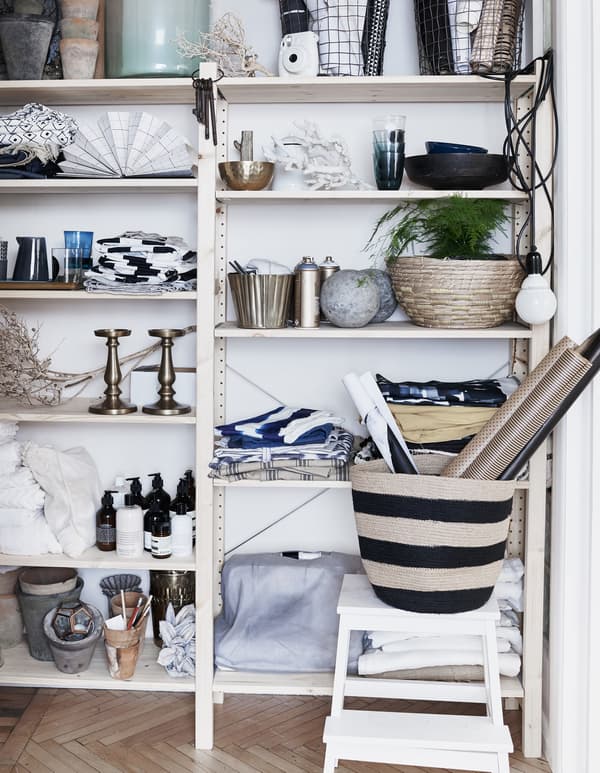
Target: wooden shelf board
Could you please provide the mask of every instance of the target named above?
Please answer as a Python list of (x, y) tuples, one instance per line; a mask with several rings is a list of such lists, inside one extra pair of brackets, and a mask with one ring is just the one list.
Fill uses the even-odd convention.
[(472, 191), (453, 190), (441, 191), (422, 188), (423, 189), (402, 189), (398, 191), (363, 190), (341, 191), (274, 191), (270, 190), (254, 191), (240, 191), (218, 190), (216, 194), (217, 200), (222, 203), (238, 204), (265, 203), (332, 203), (341, 202), (345, 204), (356, 203), (364, 204), (380, 202), (391, 203), (403, 201), (444, 198), (453, 195), (460, 195), (466, 198), (487, 199), (500, 199), (509, 202), (520, 202), (526, 199), (526, 194), (512, 189), (491, 189)]
[[(267, 673), (224, 671), (216, 670), (213, 685), (213, 692), (218, 693), (289, 695), (331, 695), (333, 688), (333, 673)], [(519, 677), (501, 677), (502, 697), (507, 698), (523, 698), (523, 688)]]
[(127, 179), (116, 178), (106, 179), (73, 179), (53, 178), (32, 180), (28, 179), (0, 180), (0, 194), (53, 194), (108, 193), (129, 193), (137, 195), (145, 193), (195, 193), (197, 189), (197, 178), (161, 178)]
[[(244, 78), (225, 78), (218, 82), (218, 90), (230, 104), (305, 103), (353, 103), (448, 102), (452, 103), (469, 102), (501, 102), (504, 98), (504, 78), (492, 79), (472, 75), (428, 76), (409, 76), (372, 76), (293, 78), (268, 77)], [(535, 85), (535, 75), (526, 75), (517, 77), (512, 85), (513, 98), (522, 95)]]
[[(243, 480), (230, 482), (220, 479), (213, 479), (213, 486), (221, 488), (259, 488), (263, 487), (284, 488), (304, 488), (327, 489), (351, 489), (351, 481), (292, 481), (286, 480), (272, 481)], [(519, 490), (529, 490), (529, 481), (524, 480), (515, 482), (515, 488)]]
[(0, 290), (0, 299), (30, 299), (59, 300), (62, 304), (66, 301), (82, 300), (99, 301), (97, 300), (110, 301), (194, 301), (198, 298), (196, 291), (176, 292), (168, 292), (161, 294), (140, 294), (88, 292), (84, 290), (32, 290)]
[(70, 422), (146, 424), (196, 424), (195, 413), (177, 416), (155, 416), (143, 413), (140, 406), (135, 413), (114, 416), (108, 415), (98, 415), (88, 412), (88, 405), (99, 402), (98, 399), (76, 398), (66, 404), (55, 407), (36, 406), (30, 407), (13, 405), (10, 401), (3, 401), (0, 407), (0, 419), (8, 421), (33, 422)]
[(191, 78), (126, 78), (122, 79), (60, 80), (41, 80), (0, 81), (0, 105), (20, 106), (29, 102), (38, 102), (43, 104), (64, 106), (97, 104), (102, 105), (145, 104), (194, 104), (194, 93)]
[(16, 647), (3, 650), (4, 664), (0, 671), (0, 685), (8, 686), (82, 689), (145, 690), (175, 692), (193, 692), (195, 687), (194, 678), (171, 678), (164, 668), (155, 662), (159, 651), (151, 639), (147, 639), (144, 644), (144, 650), (138, 662), (134, 678), (126, 681), (111, 678), (108, 671), (103, 641), (99, 641), (90, 666), (86, 671), (78, 674), (65, 674), (59, 671), (53, 662), (39, 661), (31, 657), (26, 644), (21, 644)]
[(151, 555), (145, 552), (141, 558), (120, 558), (115, 551), (103, 552), (94, 547), (92, 547), (76, 558), (62, 554), (20, 555), (0, 554), (0, 566), (32, 566), (107, 569), (120, 569), (124, 571), (147, 569), (185, 570), (190, 571), (195, 570), (195, 559), (193, 555), (186, 558), (153, 559)]
[(516, 323), (507, 323), (498, 327), (482, 329), (448, 329), (419, 327), (407, 321), (397, 321), (369, 325), (361, 328), (341, 328), (325, 323), (318, 328), (305, 328), (249, 329), (239, 328), (236, 322), (228, 322), (215, 326), (215, 338), (255, 338), (316, 339), (445, 339), (530, 339), (533, 333), (530, 329)]

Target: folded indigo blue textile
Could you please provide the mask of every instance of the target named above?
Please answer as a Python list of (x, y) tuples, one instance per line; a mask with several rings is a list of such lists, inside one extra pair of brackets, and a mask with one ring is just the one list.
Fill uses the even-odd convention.
[(302, 408), (293, 408), (286, 406), (280, 406), (274, 410), (236, 422), (217, 426), (214, 434), (224, 439), (217, 444), (233, 448), (258, 448), (285, 445), (300, 445), (326, 442), (335, 424), (341, 423), (343, 419), (325, 411)]
[(505, 378), (456, 382), (431, 381), (427, 382), (393, 382), (377, 373), (376, 380), (386, 402), (397, 403), (429, 405), (461, 405), (495, 407), (502, 405), (510, 394), (520, 385), (518, 379), (513, 376)]

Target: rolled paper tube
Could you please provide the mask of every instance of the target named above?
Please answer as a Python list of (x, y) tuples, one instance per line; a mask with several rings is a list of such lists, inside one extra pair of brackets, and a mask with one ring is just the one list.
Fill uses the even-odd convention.
[(502, 12), (505, 0), (485, 0), (482, 10), (480, 20), (475, 35), (472, 47), (471, 62), (471, 67), (474, 72), (491, 72), (502, 18)]
[(408, 474), (419, 474), (416, 468), (409, 451), (401, 446), (390, 427), (388, 425), (387, 433), (391, 459), (394, 472)]
[(600, 369), (600, 331), (597, 331), (592, 335), (576, 350), (591, 363), (591, 367), (550, 419), (544, 423), (538, 431), (498, 478), (502, 480), (514, 479), (533, 454), (547, 438), (561, 419), (595, 376)]
[(569, 399), (572, 393), (593, 366), (574, 349), (565, 351), (523, 403), (519, 406), (473, 463), (467, 468), (461, 477), (474, 479), (491, 480), (498, 479), (540, 430)]
[(565, 351), (576, 348), (576, 343), (567, 337), (563, 337), (528, 375), (520, 385), (496, 411), (493, 416), (469, 443), (465, 447), (444, 469), (441, 474), (445, 477), (463, 477), (464, 472), (486, 447), (508, 419), (512, 416), (519, 405), (523, 402)]
[(493, 59), (493, 72), (505, 72), (512, 69), (514, 65), (517, 45), (517, 38), (522, 7), (522, 0), (504, 0), (498, 36)]

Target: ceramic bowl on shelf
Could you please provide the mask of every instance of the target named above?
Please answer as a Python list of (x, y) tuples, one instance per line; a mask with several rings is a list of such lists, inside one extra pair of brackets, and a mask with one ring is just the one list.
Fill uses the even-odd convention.
[(504, 182), (508, 177), (508, 168), (504, 155), (496, 154), (466, 153), (439, 153), (407, 157), (405, 161), (405, 170), (408, 177), (411, 181), (420, 185), (437, 190), (478, 190)]
[(232, 161), (218, 163), (219, 175), (228, 188), (232, 190), (262, 190), (268, 187), (271, 182), (274, 171), (274, 163), (262, 161)]
[(427, 141), (425, 145), (427, 152), (431, 154), (452, 153), (467, 153), (486, 154), (488, 150), (482, 147), (449, 142)]

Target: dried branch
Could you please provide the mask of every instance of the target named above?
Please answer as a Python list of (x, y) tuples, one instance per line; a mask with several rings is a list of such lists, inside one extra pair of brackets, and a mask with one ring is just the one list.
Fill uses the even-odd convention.
[[(105, 363), (99, 367), (78, 373), (54, 370), (51, 366), (51, 356), (42, 357), (39, 348), (39, 334), (42, 327), (39, 323), (31, 327), (13, 312), (0, 305), (0, 396), (13, 400), (18, 404), (29, 405), (39, 404), (53, 406), (64, 403), (81, 393), (87, 384), (104, 373), (106, 367)], [(152, 353), (160, 348), (161, 342), (155, 342), (147, 347), (120, 358), (120, 364), (133, 363), (126, 375)], [(184, 327), (184, 334), (196, 332), (196, 325)], [(79, 387), (75, 394), (65, 395), (65, 390), (70, 390)]]
[(187, 40), (183, 34), (178, 35), (176, 42), (179, 55), (186, 58), (199, 58), (203, 60), (215, 62), (225, 75), (230, 77), (241, 76), (253, 77), (258, 71), (267, 76), (273, 75), (258, 62), (258, 57), (252, 46), (247, 42), (245, 29), (242, 20), (236, 14), (229, 12), (216, 21), (211, 31), (207, 33), (201, 33), (197, 42)]

